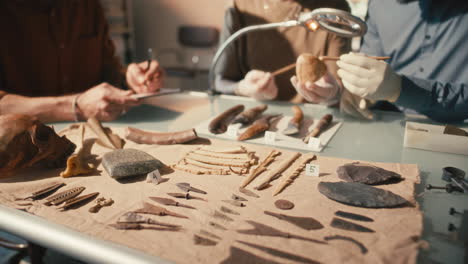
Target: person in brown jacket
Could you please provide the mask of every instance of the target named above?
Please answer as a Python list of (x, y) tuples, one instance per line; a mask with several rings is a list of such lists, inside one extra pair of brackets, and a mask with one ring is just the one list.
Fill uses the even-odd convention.
[[(48, 122), (67, 120), (84, 120), (93, 116), (104, 121), (116, 119), (129, 108), (140, 103), (130, 95), (136, 93), (156, 92), (162, 85), (163, 73), (157, 62), (153, 60), (147, 69), (147, 62), (133, 63), (124, 69), (115, 55), (115, 48), (109, 36), (108, 24), (98, 0), (13, 0), (9, 1), (0, 1), (0, 34), (3, 38), (0, 42), (0, 114), (13, 113), (21, 113), (37, 116), (41, 121)], [(119, 89), (128, 86), (128, 90)]]
[[(294, 76), (294, 69), (276, 76), (272, 76), (272, 72), (284, 66), (294, 63), (300, 54), (307, 53), (317, 56), (325, 55), (330, 56), (339, 56), (350, 51), (350, 40), (322, 30), (312, 32), (303, 27), (289, 27), (249, 33), (237, 40), (228, 47), (220, 59), (216, 72), (216, 84), (217, 90), (223, 93), (246, 96), (261, 100), (283, 100), (295, 102), (306, 102), (332, 104), (339, 102), (341, 86), (336, 73), (337, 69), (336, 62), (326, 62), (329, 71), (325, 76), (314, 83), (299, 84)], [(240, 29), (251, 25), (262, 24), (296, 19), (301, 12), (307, 12), (319, 8), (327, 7), (350, 11), (348, 4), (345, 0), (234, 0), (234, 7), (227, 10), (225, 18), (225, 25), (221, 35), (221, 42)]]

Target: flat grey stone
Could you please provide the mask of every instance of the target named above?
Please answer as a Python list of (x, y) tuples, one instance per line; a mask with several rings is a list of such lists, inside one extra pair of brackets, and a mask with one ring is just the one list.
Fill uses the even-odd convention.
[(372, 208), (386, 208), (395, 207), (409, 202), (402, 197), (389, 191), (377, 188), (360, 183), (350, 182), (320, 182), (318, 185), (318, 191), (330, 199), (346, 204), (354, 206)]
[(400, 174), (380, 168), (375, 166), (357, 163), (350, 163), (341, 166), (337, 168), (337, 173), (339, 178), (345, 181), (350, 182), (358, 182), (371, 185), (375, 185), (385, 183), (394, 180), (401, 180), (402, 178)]
[(145, 152), (139, 150), (133, 149), (120, 149), (104, 154), (102, 163), (105, 169), (111, 177), (117, 179), (141, 175), (146, 174), (153, 171), (164, 167), (163, 163)]

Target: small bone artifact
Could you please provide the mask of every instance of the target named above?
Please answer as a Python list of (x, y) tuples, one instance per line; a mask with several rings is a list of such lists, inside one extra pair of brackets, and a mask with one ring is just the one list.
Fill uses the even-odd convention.
[(306, 53), (303, 53), (297, 58), (296, 63), (296, 75), (299, 83), (304, 84), (307, 82), (313, 83), (325, 75), (327, 71), (327, 67), (325, 63), (314, 55)]
[(240, 187), (239, 188), (238, 190), (240, 190), (238, 191), (248, 196), (256, 198), (257, 198), (261, 197), (255, 193), (254, 192), (244, 188)]
[(156, 202), (164, 205), (180, 207), (192, 209), (196, 209), (197, 208), (188, 205), (182, 204), (174, 200), (169, 198), (157, 197), (148, 197), (152, 200)]
[(28, 196), (23, 199), (31, 199), (35, 200), (50, 194), (51, 193), (66, 185), (65, 183), (53, 183), (53, 184), (32, 193)]
[(110, 224), (109, 226), (113, 227), (120, 230), (141, 230), (145, 229), (161, 231), (178, 231), (181, 229), (179, 228), (168, 227), (164, 227), (146, 226), (141, 224), (135, 223), (119, 223), (115, 224)]
[(371, 222), (375, 221), (373, 219), (366, 216), (354, 213), (353, 213), (342, 211), (341, 212), (340, 210), (335, 212), (335, 215), (338, 216), (345, 218), (352, 219), (352, 220), (368, 222)]
[(95, 213), (99, 212), (99, 210), (103, 207), (110, 206), (114, 203), (113, 199), (109, 198), (110, 199), (103, 198), (105, 197), (101, 197), (95, 200), (96, 204), (94, 206), (90, 207), (88, 211), (91, 213)]
[(310, 138), (319, 136), (322, 132), (328, 128), (332, 121), (333, 117), (331, 114), (326, 114), (321, 118), (319, 122), (312, 131), (303, 138), (303, 142), (308, 143)]
[(220, 134), (226, 132), (228, 126), (231, 122), (233, 118), (244, 110), (244, 105), (239, 104), (239, 105), (234, 106), (227, 110), (222, 113), (213, 119), (209, 124), (208, 128), (211, 133), (216, 134)]
[(354, 206), (370, 208), (390, 208), (406, 204), (409, 202), (402, 197), (389, 191), (373, 187), (365, 184), (351, 182), (320, 182), (318, 185), (318, 191), (330, 199), (346, 204)]
[(255, 235), (264, 236), (268, 236), (279, 237), (295, 239), (301, 240), (308, 241), (321, 244), (326, 244), (328, 243), (322, 241), (302, 236), (292, 234), (278, 230), (274, 228), (254, 221), (249, 220), (245, 221), (255, 227), (253, 228), (255, 229), (243, 230), (239, 230), (236, 232), (243, 234)]
[(188, 200), (195, 199), (193, 200), (197, 200), (208, 201), (205, 199), (200, 197), (194, 196), (187, 192), (188, 193), (166, 193), (169, 195), (175, 198), (182, 198)]
[(241, 214), (231, 209), (224, 206), (221, 206), (220, 209), (222, 212), (231, 214), (235, 215), (239, 215)]
[(181, 183), (177, 183), (176, 186), (180, 189), (187, 192), (194, 192), (203, 194), (207, 194), (208, 193), (200, 189), (193, 187), (188, 183), (183, 182)]
[(276, 189), (273, 192), (273, 196), (275, 196), (280, 193), (283, 189), (294, 181), (304, 169), (308, 163), (315, 159), (317, 157), (312, 153), (306, 153), (308, 154), (304, 154), (296, 167), (293, 172), (286, 176), (283, 181), (278, 184)]
[[(307, 258), (297, 255), (283, 251), (273, 248), (242, 241), (237, 240), (237, 242), (257, 249), (272, 255), (275, 256), (281, 257), (290, 261), (296, 261), (301, 263), (312, 264), (320, 264), (320, 262), (315, 261), (311, 259)], [(256, 263), (258, 262), (254, 262), (252, 263)]]
[(265, 104), (263, 104), (258, 106), (254, 107), (242, 112), (236, 116), (232, 122), (232, 124), (240, 123), (244, 125), (250, 124), (251, 123), (261, 114), (269, 107)]
[(363, 232), (374, 233), (375, 231), (371, 229), (366, 227), (349, 221), (339, 218), (334, 217), (330, 225), (333, 227), (344, 230), (350, 231)]
[(200, 235), (194, 234), (193, 238), (194, 242), (194, 244), (198, 245), (209, 246), (214, 246), (218, 243), (217, 242), (207, 238), (199, 236)]
[(362, 254), (366, 254), (368, 251), (368, 250), (362, 243), (358, 241), (353, 238), (345, 236), (337, 235), (333, 236), (328, 236), (324, 237), (324, 240), (328, 241), (333, 240), (343, 240), (351, 242), (358, 246), (360, 249)]
[(56, 194), (47, 198), (45, 203), (44, 204), (48, 206), (51, 205), (57, 205), (68, 200), (73, 198), (79, 195), (85, 188), (86, 187), (74, 187), (76, 188), (69, 189)]
[(163, 163), (147, 153), (139, 150), (133, 149), (120, 149), (105, 153), (103, 157), (102, 163), (105, 169), (111, 177), (117, 179), (134, 176), (143, 175), (155, 170), (163, 168), (165, 166)]
[(71, 155), (67, 160), (66, 169), (62, 172), (60, 174), (61, 177), (66, 178), (74, 176), (83, 175), (89, 174), (95, 171), (95, 166), (91, 165), (85, 160), (85, 156), (90, 155), (90, 147), (89, 149), (85, 147), (84, 142), (85, 125), (80, 123), (79, 127), (80, 131), (80, 139), (81, 143), (79, 149), (76, 154)]
[(291, 107), (294, 114), (292, 118), (288, 123), (288, 125), (286, 129), (282, 131), (283, 134), (288, 135), (292, 135), (298, 133), (302, 123), (303, 119), (303, 112), (300, 107), (299, 107), (295, 105)]
[(254, 189), (260, 190), (266, 188), (270, 183), (272, 181), (280, 176), (287, 169), (293, 164), (295, 160), (299, 158), (301, 155), (300, 153), (296, 152), (289, 157), (282, 161), (279, 165), (279, 166), (269, 171), (268, 172), (266, 176), (265, 174), (264, 180)]
[(234, 194), (232, 194), (231, 198), (232, 200), (241, 201), (248, 201), (248, 200), (238, 195)]
[(89, 194), (83, 195), (67, 200), (59, 209), (63, 210), (67, 210), (73, 207), (78, 207), (78, 205), (82, 205), (96, 198), (99, 194), (99, 192), (95, 192)]
[(265, 214), (268, 215), (275, 217), (282, 220), (286, 221), (299, 227), (306, 230), (316, 230), (321, 229), (324, 227), (320, 222), (313, 218), (309, 217), (303, 217), (293, 216), (282, 214), (272, 212), (268, 211), (264, 211)]
[(272, 150), (262, 162), (252, 171), (250, 175), (245, 178), (242, 182), (240, 187), (243, 188), (245, 187), (259, 175), (265, 171), (267, 166), (275, 160), (275, 157), (281, 154), (282, 153), (276, 150)]
[(144, 224), (157, 225), (167, 227), (178, 228), (182, 226), (178, 225), (177, 225), (161, 222), (148, 217), (146, 217), (134, 212), (128, 212), (118, 218), (117, 223), (133, 223)]
[(390, 171), (374, 166), (366, 164), (362, 164), (358, 162), (354, 162), (343, 165), (337, 168), (337, 174), (339, 178), (345, 181), (350, 182), (358, 182), (371, 185), (375, 185), (384, 183), (395, 180), (401, 180), (402, 178), (400, 174)]
[(182, 227), (179, 225), (175, 225), (157, 221), (148, 217), (143, 216), (134, 212), (128, 212), (120, 216), (118, 220), (117, 218), (117, 223), (140, 224), (156, 225), (175, 228)]
[(244, 207), (247, 206), (243, 203), (239, 201), (233, 200), (222, 200), (222, 201), (238, 207)]
[(282, 199), (278, 199), (280, 200), (275, 201), (275, 203), (274, 203), (277, 208), (283, 210), (289, 210), (293, 208), (294, 208), (294, 203), (293, 203), (290, 201)]
[(131, 127), (127, 127), (125, 133), (125, 138), (134, 142), (141, 144), (148, 144), (165, 145), (180, 144), (188, 142), (197, 139), (198, 137), (195, 129), (190, 129), (182, 131), (162, 133), (163, 132), (158, 132), (146, 131)]
[(100, 121), (93, 117), (92, 117), (87, 120), (87, 124), (91, 129), (98, 137), (99, 141), (100, 144), (108, 148), (115, 149), (122, 149), (123, 147), (123, 143), (121, 138), (116, 135), (111, 133), (110, 129), (107, 129), (103, 127)]
[(256, 136), (257, 135), (263, 132), (268, 130), (270, 128), (271, 122), (272, 120), (281, 115), (267, 115), (257, 120), (250, 126), (240, 135), (239, 136), (237, 140), (240, 141), (246, 140)]
[(161, 216), (171, 216), (181, 218), (188, 218), (188, 217), (168, 210), (162, 207), (153, 205), (145, 202), (143, 208), (138, 209), (133, 212), (138, 213), (151, 214)]

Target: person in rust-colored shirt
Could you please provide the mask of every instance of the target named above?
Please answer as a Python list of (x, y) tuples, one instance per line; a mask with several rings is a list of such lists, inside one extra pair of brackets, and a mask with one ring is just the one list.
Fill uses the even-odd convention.
[[(138, 100), (132, 98), (130, 94), (139, 93), (156, 92), (162, 86), (163, 72), (156, 61), (152, 60), (148, 68), (148, 62), (132, 63), (125, 70), (115, 55), (115, 49), (109, 35), (107, 22), (98, 0), (12, 0), (10, 1), (0, 1), (0, 34), (3, 38), (0, 42), (0, 114), (13, 113), (20, 113), (33, 115), (46, 122), (65, 120), (83, 120), (93, 116), (104, 121), (115, 119), (131, 107), (139, 104)], [(119, 89), (127, 86), (128, 90)]]

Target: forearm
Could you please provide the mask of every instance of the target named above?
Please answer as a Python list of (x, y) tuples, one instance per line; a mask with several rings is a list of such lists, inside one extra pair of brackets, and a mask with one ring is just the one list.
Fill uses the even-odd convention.
[(454, 122), (461, 121), (468, 118), (468, 85), (461, 83), (448, 83), (432, 80), (428, 80), (411, 77), (403, 76), (401, 93), (396, 103), (401, 106), (413, 109), (435, 120), (446, 122)]
[(28, 97), (12, 94), (7, 94), (0, 99), (0, 114), (8, 114), (12, 113), (25, 114), (37, 117), (40, 121), (44, 122), (69, 121), (74, 120), (75, 116), (72, 105), (73, 101), (75, 95), (71, 95), (56, 97)]

